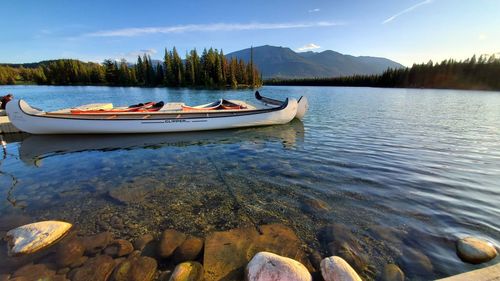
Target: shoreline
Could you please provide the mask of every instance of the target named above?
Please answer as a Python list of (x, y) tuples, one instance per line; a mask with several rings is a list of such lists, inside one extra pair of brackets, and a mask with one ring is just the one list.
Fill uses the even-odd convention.
[(229, 86), (225, 87), (192, 87), (186, 86), (182, 87), (160, 86), (149, 86), (127, 85), (120, 86), (116, 85), (100, 85), (78, 84), (63, 85), (61, 84), (56, 85), (34, 84), (10, 84), (0, 85), (0, 87), (7, 86), (30, 86), (53, 87), (100, 87), (123, 88), (155, 89), (184, 89), (189, 90), (212, 91), (250, 90), (260, 89), (263, 87), (315, 87), (360, 88), (389, 89), (416, 90), (443, 90), (466, 91), (489, 92), (487, 93), (496, 92), (500, 92), (500, 89), (478, 88), (470, 87), (472, 88), (460, 88), (434, 87), (436, 88), (428, 87), (391, 87), (360, 85), (310, 85), (278, 84), (268, 84), (264, 83), (259, 86), (244, 85), (233, 88)]
[[(356, 280), (361, 280), (358, 273), (366, 280), (405, 280), (405, 274), (398, 263), (388, 263), (381, 272), (363, 271), (354, 259), (344, 252), (332, 253), (340, 256), (324, 256), (307, 248), (292, 228), (278, 223), (265, 225), (240, 227), (222, 231), (215, 231), (202, 236), (182, 232), (175, 229), (167, 229), (159, 233), (145, 233), (136, 237), (119, 237), (110, 230), (91, 234), (81, 234), (78, 225), (66, 230), (62, 237), (54, 242), (48, 242), (45, 247), (35, 252), (21, 256), (9, 257), (6, 252), (7, 247), (2, 247), (0, 255), (4, 261), (0, 266), (0, 277), (9, 278), (23, 277), (28, 279), (32, 276), (52, 278), (56, 280), (108, 280), (109, 275), (114, 280), (187, 280), (178, 277), (176, 272), (182, 269), (195, 280), (255, 280), (248, 277), (255, 267), (257, 256), (273, 252), (269, 258), (276, 258), (275, 262), (286, 262), (291, 259), (300, 266), (294, 269), (311, 276), (312, 280), (322, 280), (334, 273), (340, 271)], [(452, 281), (473, 280), (482, 281), (500, 279), (500, 262), (496, 264), (446, 277), (438, 280), (443, 281)], [(14, 221), (5, 221), (9, 227), (24, 227), (31, 219), (18, 214)], [(257, 267), (264, 275), (285, 274), (287, 266), (270, 269)], [(43, 221), (37, 223), (62, 223), (57, 221)], [(116, 279), (118, 276), (127, 276), (127, 279)], [(338, 264), (339, 259), (346, 267)], [(144, 275), (140, 279), (135, 274)], [(351, 253), (357, 255), (362, 253)]]

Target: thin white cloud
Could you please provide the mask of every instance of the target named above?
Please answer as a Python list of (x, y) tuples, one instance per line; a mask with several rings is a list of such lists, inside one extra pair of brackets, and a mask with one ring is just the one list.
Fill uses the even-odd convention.
[(141, 49), (140, 51), (147, 54), (152, 55), (157, 53), (157, 50), (155, 49), (150, 48), (152, 49)]
[(312, 9), (307, 12), (311, 13), (315, 13), (320, 11), (320, 9), (318, 8), (314, 8), (316, 9)]
[(433, 0), (425, 0), (410, 7), (388, 18), (382, 22), (382, 24), (386, 24), (392, 21), (398, 17), (402, 15), (410, 12), (423, 5), (430, 4), (435, 1)]
[(154, 34), (187, 33), (185, 32), (204, 32), (227, 31), (263, 30), (282, 29), (313, 28), (311, 27), (327, 27), (343, 25), (342, 23), (327, 21), (319, 21), (321, 22), (293, 23), (225, 23), (203, 24), (194, 24), (170, 26), (155, 27), (128, 28), (109, 30), (105, 30), (84, 34), (84, 36), (97, 37), (129, 37)]
[(297, 50), (302, 52), (303, 51), (308, 51), (321, 48), (320, 46), (313, 43), (310, 43), (308, 44), (297, 49)]

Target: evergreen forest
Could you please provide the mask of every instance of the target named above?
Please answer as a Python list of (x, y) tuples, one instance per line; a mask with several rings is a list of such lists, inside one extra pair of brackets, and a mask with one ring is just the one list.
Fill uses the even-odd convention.
[(247, 63), (236, 58), (227, 58), (222, 52), (212, 48), (203, 50), (201, 55), (194, 49), (186, 53), (182, 60), (175, 47), (171, 50), (165, 49), (164, 61), (153, 61), (149, 55), (138, 56), (136, 64), (131, 64), (126, 61), (105, 60), (102, 64), (69, 59), (45, 61), (39, 63), (15, 65), (0, 65), (0, 85), (19, 84), (62, 85), (97, 85), (120, 86), (167, 87), (190, 87), (219, 88), (258, 87), (262, 85), (262, 81), (259, 72), (251, 60)]
[(456, 61), (451, 59), (442, 61), (441, 63), (434, 63), (431, 61), (425, 64), (415, 64), (409, 68), (389, 69), (379, 75), (358, 75), (342, 77), (322, 78), (292, 79), (271, 79), (264, 82), (267, 85), (285, 85), (308, 86), (349, 86), (372, 87), (403, 88), (427, 88), (452, 89), (500, 90), (500, 59), (493, 56), (486, 56), (474, 57), (461, 61)]

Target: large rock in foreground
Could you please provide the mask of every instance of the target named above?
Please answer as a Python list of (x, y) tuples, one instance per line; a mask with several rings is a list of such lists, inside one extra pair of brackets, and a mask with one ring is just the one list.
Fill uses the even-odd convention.
[(458, 241), (456, 246), (457, 250), (457, 254), (463, 261), (468, 262), (473, 264), (477, 264), (489, 261), (497, 256), (497, 251), (495, 247), (490, 243), (486, 241), (477, 238), (471, 237), (466, 237)]
[(321, 263), (321, 269), (322, 275), (325, 281), (360, 281), (362, 280), (352, 267), (343, 259), (337, 256), (334, 256), (323, 259)]
[(40, 250), (49, 246), (64, 236), (70, 229), (73, 226), (69, 223), (58, 221), (42, 221), (21, 226), (7, 232), (5, 239), (8, 243), (8, 251), (9, 255), (13, 255), (30, 254)]
[(256, 253), (265, 251), (270, 252), (286, 257), (291, 258), (303, 264), (311, 273), (314, 269), (302, 248), (302, 243), (292, 230), (288, 227), (279, 224), (265, 225), (260, 227), (262, 235), (253, 227), (241, 228), (223, 232), (213, 232), (206, 237), (204, 254), (205, 280), (243, 280), (245, 267), (250, 260)]
[(307, 268), (300, 263), (292, 259), (284, 257), (268, 252), (258, 252), (249, 263), (246, 268), (245, 280), (250, 281), (312, 281), (312, 277)]

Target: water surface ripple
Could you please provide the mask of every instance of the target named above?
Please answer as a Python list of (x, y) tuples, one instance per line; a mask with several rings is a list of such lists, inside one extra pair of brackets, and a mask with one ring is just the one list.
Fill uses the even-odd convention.
[[(361, 269), (364, 277), (374, 279), (386, 263), (398, 263), (411, 280), (438, 278), (496, 263), (498, 259), (479, 266), (462, 263), (455, 253), (454, 240), (467, 235), (479, 236), (500, 245), (500, 92), (323, 87), (264, 87), (260, 93), (277, 98), (308, 96), (311, 108), (303, 122), (295, 121), (288, 125), (201, 133), (118, 136), (33, 136), (8, 139), (7, 153), (1, 164), (0, 217), (20, 213), (39, 219), (64, 219), (80, 225), (88, 233), (109, 229), (125, 237), (133, 237), (146, 232), (155, 232), (171, 227), (193, 234), (200, 234), (258, 223), (283, 223), (292, 227), (309, 247), (323, 256), (329, 255), (329, 244), (320, 233), (329, 225), (343, 226), (356, 242), (356, 249), (368, 257), (367, 266)], [(211, 101), (220, 97), (253, 101), (252, 90), (218, 91), (92, 87), (0, 86), (0, 93), (9, 91), (39, 108), (54, 109), (87, 103), (108, 102), (126, 105), (150, 100), (181, 101), (193, 104)], [(122, 191), (139, 187), (144, 197), (125, 204), (110, 197), (109, 192), (115, 189)], [(110, 222), (110, 216), (119, 217), (127, 227), (116, 230)], [(18, 182), (12, 187), (12, 176)]]

